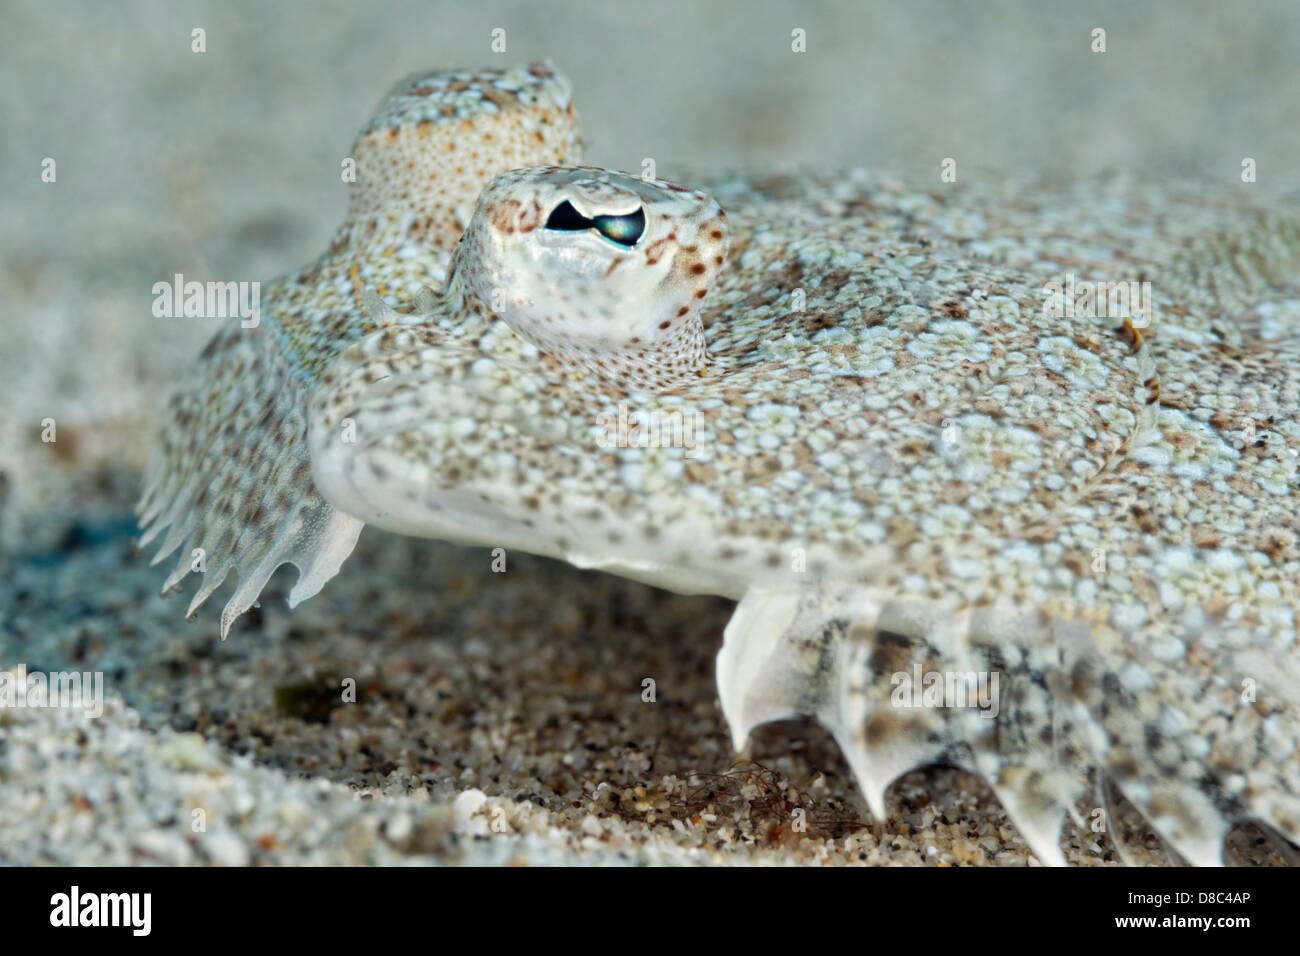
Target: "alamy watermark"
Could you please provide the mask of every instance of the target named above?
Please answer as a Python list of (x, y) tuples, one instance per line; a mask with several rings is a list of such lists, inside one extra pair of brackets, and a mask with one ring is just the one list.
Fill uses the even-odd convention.
[(900, 708), (978, 708), (982, 717), (992, 719), (998, 715), (999, 672), (922, 671), (920, 664), (915, 664), (912, 673), (904, 671), (895, 672), (891, 677), (891, 705)]
[(160, 281), (153, 284), (152, 293), (154, 297), (152, 313), (157, 318), (240, 318), (242, 328), (256, 328), (260, 323), (260, 282), (213, 282), (185, 281), (183, 274), (177, 272), (171, 282)]
[(11, 671), (0, 671), (0, 710), (24, 708), (38, 709), (53, 708), (83, 710), (87, 718), (97, 718), (103, 715), (103, 672), (29, 672), (21, 665)]
[(632, 410), (626, 402), (620, 402), (616, 412), (604, 412), (597, 416), (597, 425), (601, 429), (596, 441), (601, 448), (657, 448), (678, 447), (686, 449), (684, 458), (691, 459), (696, 448), (697, 414), (692, 411), (669, 411), (662, 409)]
[(133, 935), (138, 937), (151, 935), (152, 894), (147, 892), (98, 893), (81, 891), (79, 886), (74, 884), (68, 893), (56, 893), (50, 897), (51, 910), (49, 920), (51, 926), (71, 928), (82, 927), (118, 927), (131, 929)]
[(1102, 282), (1077, 281), (1074, 273), (1066, 273), (1064, 282), (1048, 281), (1043, 286), (1045, 316), (1053, 318), (1097, 317), (1129, 318), (1135, 328), (1147, 328), (1153, 317), (1151, 285), (1150, 281)]

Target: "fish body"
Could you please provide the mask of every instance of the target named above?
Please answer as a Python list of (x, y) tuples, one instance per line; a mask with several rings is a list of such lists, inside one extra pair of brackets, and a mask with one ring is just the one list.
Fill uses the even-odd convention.
[[(170, 406), (141, 510), (149, 539), (168, 529), (159, 557), (181, 548), (173, 587), (203, 551), (205, 578), (191, 611), (234, 569), (241, 582), (222, 615), (223, 636), (281, 562), (300, 566), (291, 604), (314, 594), (339, 568), (363, 526), (538, 553), (676, 590), (738, 600), (718, 661), (719, 695), (738, 750), (756, 724), (803, 714), (832, 731), (877, 815), (895, 777), (922, 763), (953, 763), (985, 776), (1042, 861), (1059, 863), (1062, 820), (1107, 813), (1112, 785), (1190, 862), (1218, 863), (1228, 828), (1248, 819), (1300, 840), (1297, 454), (1300, 444), (1300, 216), (1246, 195), (1118, 180), (1013, 191), (988, 185), (919, 194), (871, 174), (713, 179), (698, 189), (583, 166), (569, 85), (550, 64), (500, 74), (434, 74), (401, 83), (357, 143), (359, 180), (348, 221), (320, 261), (268, 288), (262, 329), (220, 332)], [(478, 105), (467, 111), (442, 101), (468, 96)]]

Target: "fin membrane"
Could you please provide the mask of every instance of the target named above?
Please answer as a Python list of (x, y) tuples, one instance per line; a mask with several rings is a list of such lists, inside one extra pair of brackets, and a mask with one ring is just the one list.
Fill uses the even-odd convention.
[(162, 587), (165, 595), (193, 571), (204, 578), (186, 613), (190, 618), (233, 570), (240, 582), (221, 615), (221, 634), (223, 641), (235, 619), (253, 605), (274, 570), (285, 562), (298, 566), (301, 575), (289, 598), (291, 607), (317, 593), (353, 549), (363, 523), (336, 510), (320, 496), (313, 483), (306, 434), (305, 405), (300, 386), (277, 351), (265, 327), (225, 329), (211, 341), (168, 404), (157, 449), (146, 473), (145, 490), (137, 509), (143, 534), (141, 548), (163, 537), (152, 563), (157, 564), (179, 549), (179, 559)]

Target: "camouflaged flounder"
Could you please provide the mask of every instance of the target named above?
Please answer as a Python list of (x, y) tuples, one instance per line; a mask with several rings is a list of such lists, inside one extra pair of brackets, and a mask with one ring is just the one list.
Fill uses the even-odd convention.
[[(169, 407), (141, 508), (147, 541), (168, 530), (157, 559), (182, 549), (169, 589), (204, 555), (206, 575), (191, 614), (232, 569), (241, 580), (222, 617), (223, 636), (282, 562), (302, 570), (290, 604), (315, 594), (350, 552), (363, 523), (461, 542), (523, 549), (678, 590), (738, 599), (718, 660), (719, 694), (738, 749), (756, 724), (793, 715), (813, 715), (833, 732), (876, 815), (889, 782), (916, 765), (946, 761), (985, 776), (1043, 862), (1063, 862), (1058, 840), (1064, 816), (1105, 805), (1113, 784), (1189, 862), (1219, 863), (1227, 829), (1248, 819), (1300, 841), (1300, 654), (1296, 646), (1300, 421), (1300, 216), (1241, 185), (1211, 187), (1103, 179), (1073, 187), (947, 183), (921, 193), (869, 174), (718, 179), (699, 191), (580, 166), (580, 140), (567, 82), (547, 63), (505, 72), (437, 72), (401, 83), (361, 136), (351, 216), (324, 257), (264, 290), (261, 327), (219, 333)], [(1150, 303), (1076, 300), (1083, 282), (1150, 283)]]

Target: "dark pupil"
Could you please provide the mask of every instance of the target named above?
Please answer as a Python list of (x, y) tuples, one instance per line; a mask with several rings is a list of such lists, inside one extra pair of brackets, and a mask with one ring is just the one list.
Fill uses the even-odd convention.
[(600, 215), (590, 219), (580, 215), (568, 201), (564, 201), (551, 213), (546, 223), (546, 228), (561, 231), (575, 231), (593, 228), (612, 241), (625, 246), (633, 246), (643, 234), (645, 226), (645, 218), (643, 210), (639, 208), (633, 213), (625, 215)]
[(593, 227), (593, 222), (577, 212), (569, 202), (565, 201), (558, 206), (551, 214), (546, 224), (546, 228), (565, 231), (574, 231), (587, 229)]

